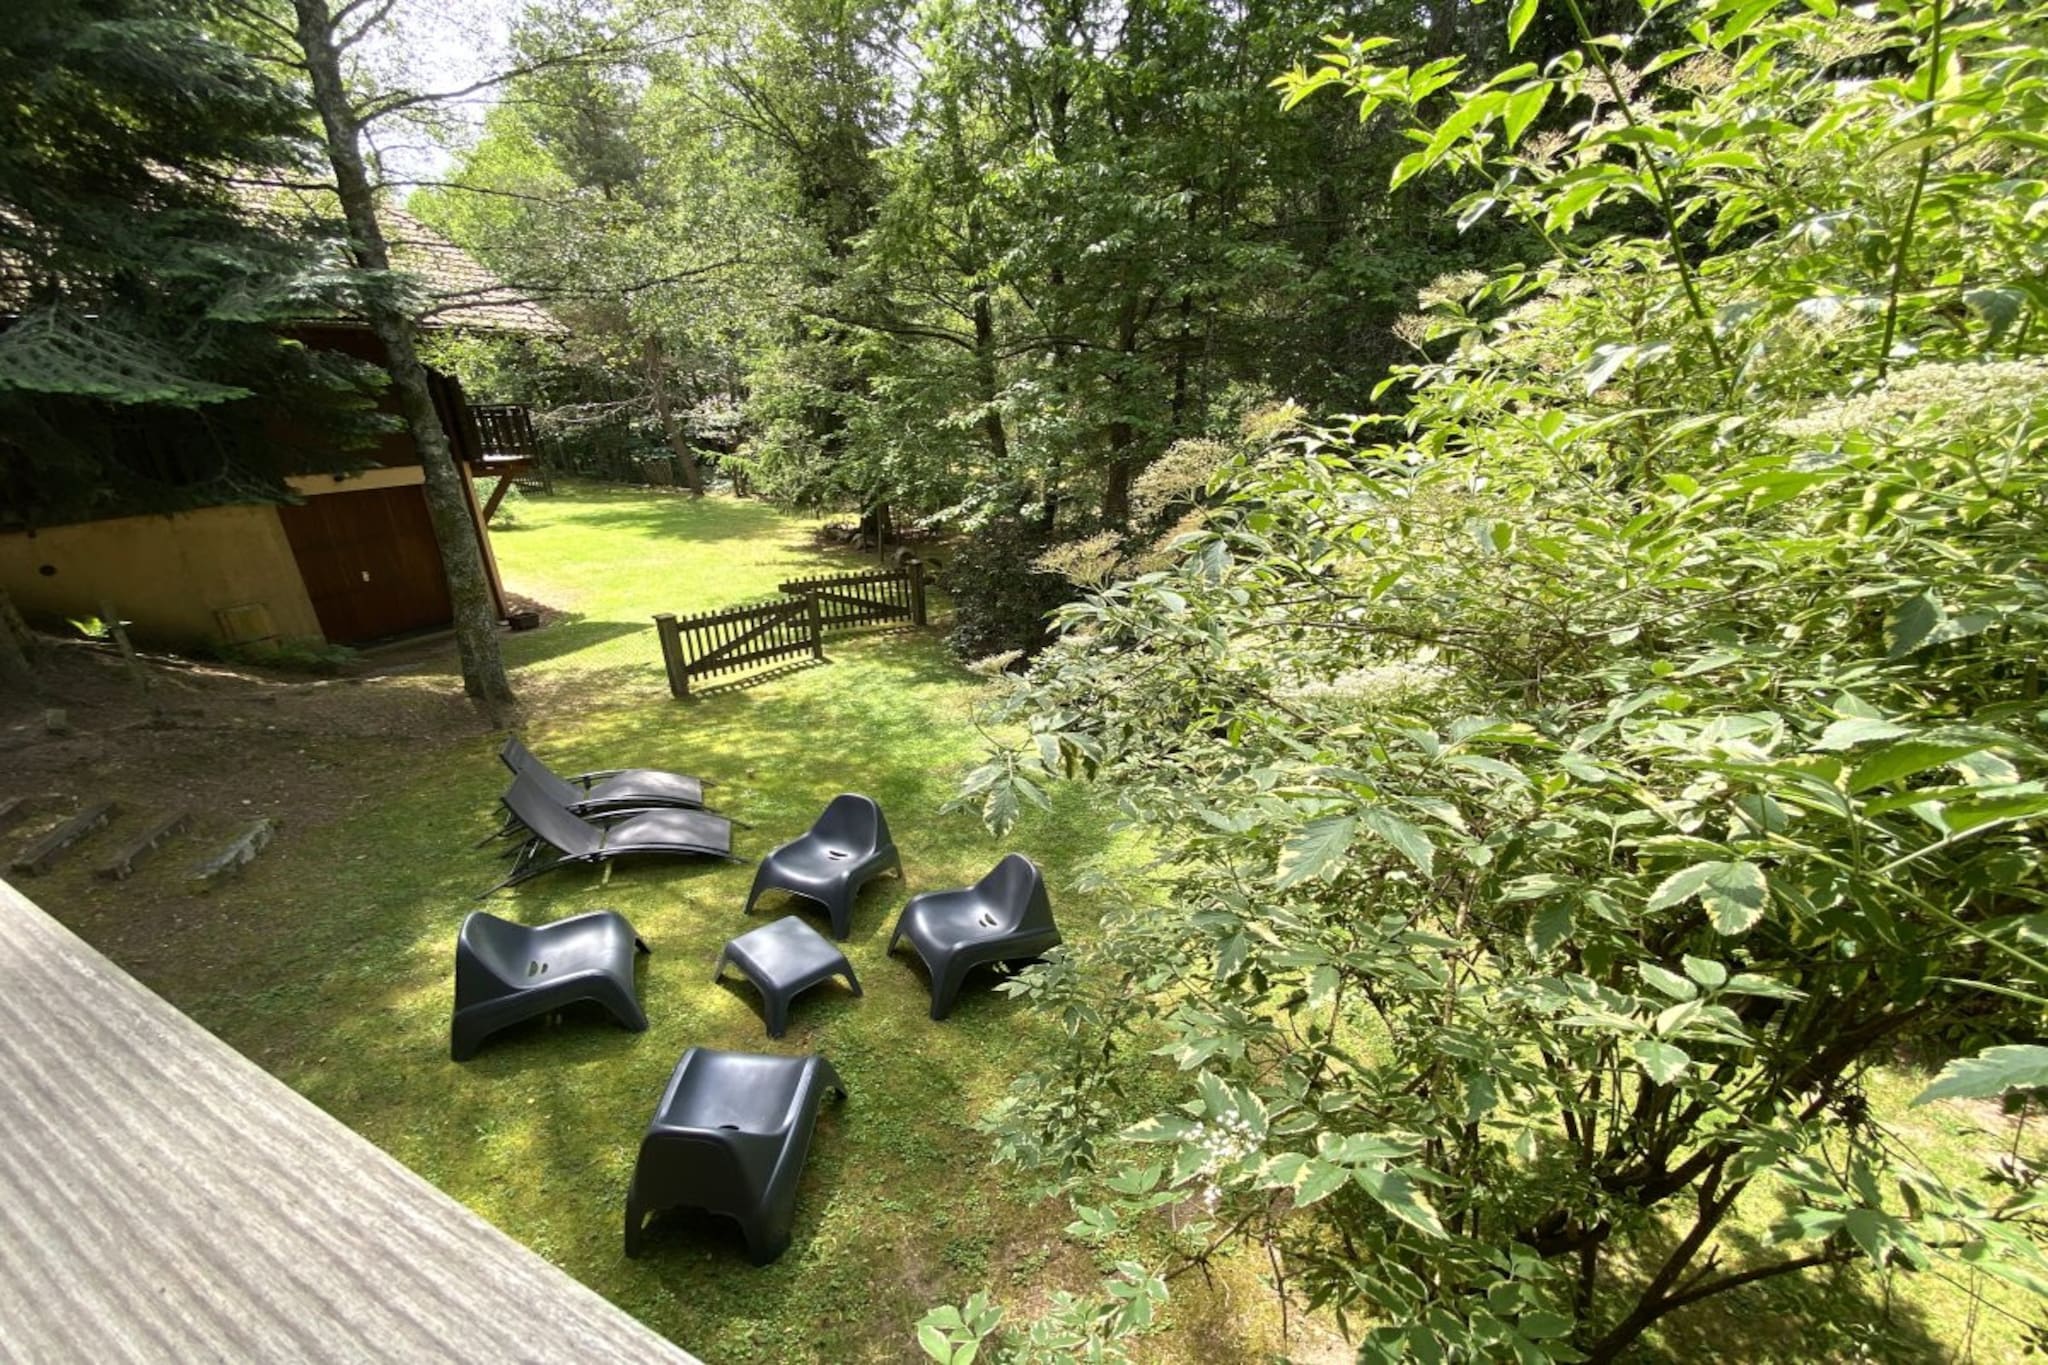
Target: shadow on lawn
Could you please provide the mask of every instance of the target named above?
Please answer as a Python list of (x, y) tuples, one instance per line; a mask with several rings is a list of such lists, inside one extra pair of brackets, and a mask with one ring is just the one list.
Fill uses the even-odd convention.
[[(1823, 1360), (1898, 1360), (1935, 1361), (1954, 1358), (1934, 1334), (1925, 1313), (1896, 1301), (1879, 1279), (1858, 1263), (1759, 1281), (1679, 1310), (1660, 1324), (1653, 1338), (1637, 1343), (1628, 1359), (1646, 1362), (1685, 1362), (1708, 1359), (1793, 1363)], [(1768, 1265), (1799, 1253), (1798, 1247), (1768, 1246), (1757, 1235), (1740, 1227), (1724, 1227), (1719, 1239), (1723, 1250), (1721, 1274)], [(1668, 1237), (1644, 1243), (1641, 1264), (1653, 1264), (1669, 1252), (1674, 1242)]]
[(659, 661), (659, 646), (654, 643), (652, 617), (645, 622), (592, 620), (572, 615), (537, 631), (523, 632), (505, 637), (502, 652), (509, 667), (522, 667), (555, 660), (603, 646), (632, 635), (646, 633), (654, 650), (653, 658)]
[(774, 542), (779, 537), (790, 536), (792, 549), (798, 544), (787, 517), (766, 504), (716, 496), (694, 499), (681, 495), (656, 497), (598, 486), (578, 486), (571, 499), (551, 505), (544, 504), (546, 529), (574, 526), (602, 529), (625, 535), (673, 536), (701, 544), (723, 541)]

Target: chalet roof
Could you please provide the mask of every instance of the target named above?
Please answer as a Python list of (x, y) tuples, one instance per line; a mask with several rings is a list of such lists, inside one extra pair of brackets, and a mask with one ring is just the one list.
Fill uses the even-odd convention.
[[(526, 295), (504, 282), (468, 253), (394, 204), (379, 206), (395, 268), (420, 278), (431, 304), (422, 322), (429, 326), (540, 336), (564, 336), (569, 329)], [(333, 190), (243, 182), (239, 194), (251, 214), (272, 219), (285, 233), (303, 232), (307, 218), (341, 219), (340, 207)], [(26, 297), (26, 284), (7, 257), (0, 254), (0, 316), (18, 310)]]
[[(396, 205), (380, 204), (379, 213), (395, 269), (419, 277), (432, 304), (422, 323), (433, 326), (530, 335), (561, 336), (569, 329), (531, 299), (500, 279), (471, 255)], [(341, 212), (333, 191), (269, 185), (251, 190), (248, 195), (253, 210), (292, 219), (294, 226), (310, 215), (339, 220)]]

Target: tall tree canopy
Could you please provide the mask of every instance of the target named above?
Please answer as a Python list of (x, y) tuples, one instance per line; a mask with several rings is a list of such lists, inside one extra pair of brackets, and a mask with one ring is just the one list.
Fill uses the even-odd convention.
[[(1279, 398), (1336, 409), (1353, 405), (1402, 350), (1389, 328), (1434, 273), (1494, 255), (1528, 229), (1497, 219), (1463, 233), (1422, 194), (1400, 204), (1356, 189), (1383, 179), (1408, 146), (1399, 129), (1328, 105), (1286, 112), (1265, 84), (1335, 25), (1391, 31), (1419, 52), (1443, 41), (1459, 6), (1437, 13), (1435, 33), (1403, 6), (1032, 3), (935, 1), (915, 7), (758, 0), (754, 4), (662, 10), (663, 43), (610, 70), (534, 80), (497, 112), (455, 179), (489, 194), (444, 190), (419, 196), (419, 209), (515, 278), (581, 311), (597, 394), (636, 369), (640, 404), (731, 394), (744, 401), (750, 436), (737, 465), (771, 496), (978, 532), (959, 581), (965, 649), (1036, 643), (1038, 593), (1003, 610), (1034, 556), (1058, 540), (1133, 525), (1132, 482), (1173, 444), (1227, 432), (1246, 411)], [(532, 23), (524, 41), (542, 45), (560, 36)]]

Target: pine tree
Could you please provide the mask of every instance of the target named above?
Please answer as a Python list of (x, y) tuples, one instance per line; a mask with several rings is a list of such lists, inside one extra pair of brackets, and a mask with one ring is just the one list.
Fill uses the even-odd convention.
[[(305, 164), (304, 105), (250, 56), (211, 32), (212, 0), (17, 0), (0, 29), (0, 318), (0, 522), (27, 524), (283, 493), (284, 464), (305, 455), (254, 439), (268, 418), (288, 409), (322, 427), (370, 433), (367, 368), (290, 344), (266, 324), (287, 307), (308, 311), (317, 304), (321, 243), (292, 225), (250, 211), (247, 179), (291, 175)], [(139, 444), (126, 434), (143, 423), (165, 439)]]

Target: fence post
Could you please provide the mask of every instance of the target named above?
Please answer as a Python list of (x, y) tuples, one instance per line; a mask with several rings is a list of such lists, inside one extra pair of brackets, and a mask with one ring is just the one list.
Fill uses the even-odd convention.
[(920, 558), (912, 557), (906, 563), (909, 579), (913, 620), (914, 625), (921, 627), (928, 625), (925, 590), (924, 564)]
[(821, 662), (825, 659), (822, 642), (823, 629), (820, 596), (816, 593), (809, 593), (805, 595), (808, 626), (814, 658)]
[(672, 696), (680, 701), (688, 699), (688, 672), (682, 656), (680, 633), (676, 617), (671, 613), (662, 613), (655, 616), (666, 672)]

